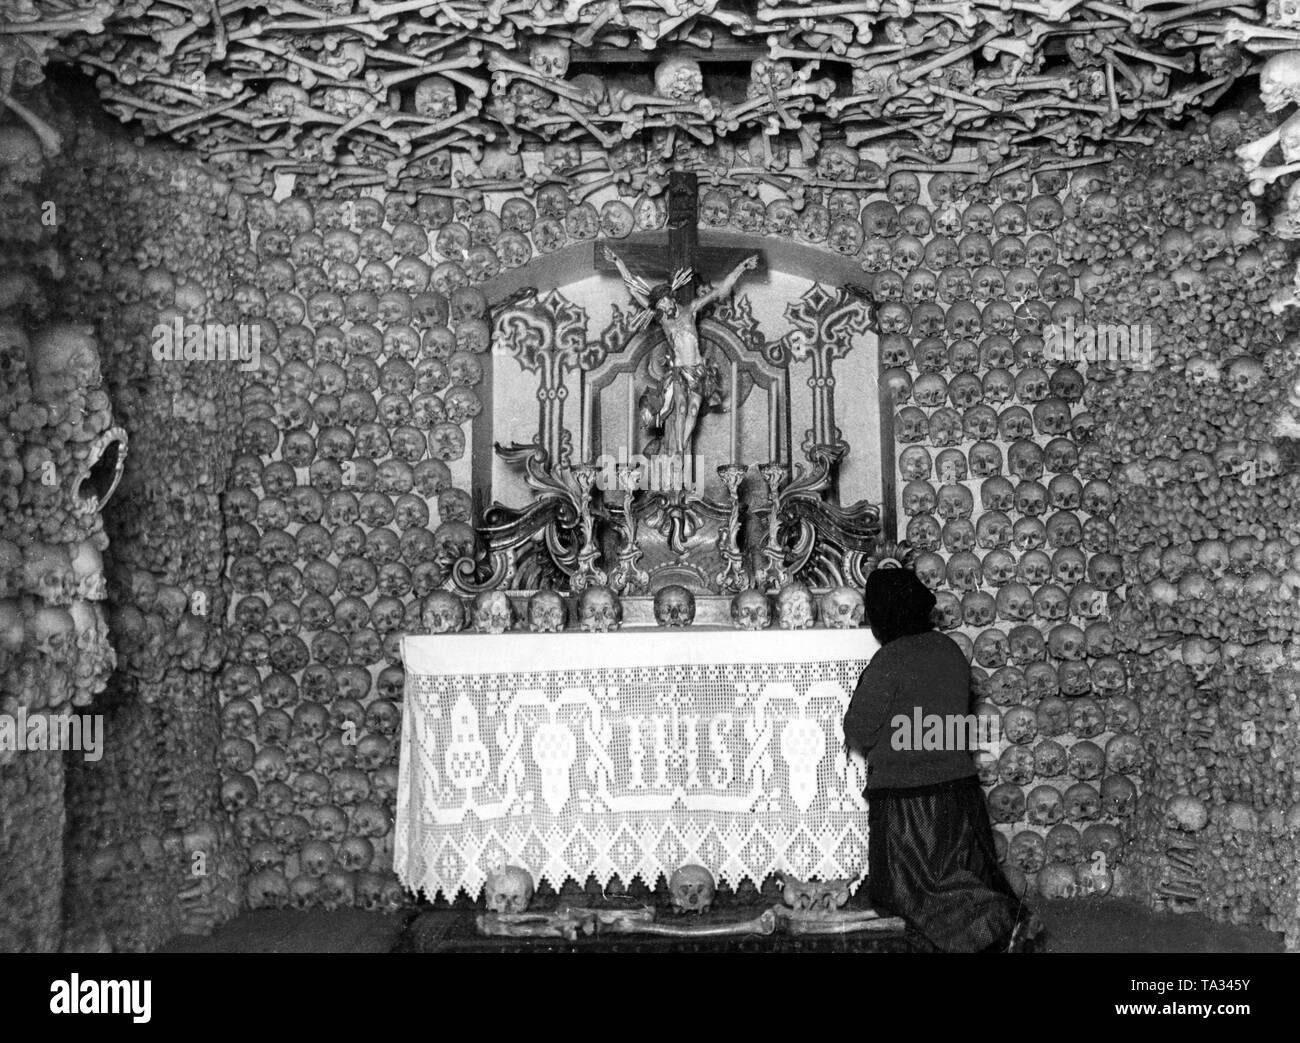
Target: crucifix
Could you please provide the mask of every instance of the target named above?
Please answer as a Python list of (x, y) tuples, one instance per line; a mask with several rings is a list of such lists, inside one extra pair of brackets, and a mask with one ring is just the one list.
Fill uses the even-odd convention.
[[(614, 245), (606, 241), (596, 243), (596, 270), (617, 272), (642, 308), (632, 323), (637, 330), (654, 320), (661, 326), (668, 346), (666, 371), (659, 388), (659, 398), (647, 420), (665, 428), (668, 454), (683, 458), (690, 453), (702, 403), (720, 391), (716, 369), (701, 353), (697, 323), (700, 312), (716, 300), (729, 294), (743, 273), (759, 268), (760, 254), (736, 249), (701, 249), (698, 244), (698, 182), (694, 173), (675, 171), (670, 173), (668, 212), (668, 250), (640, 244)], [(629, 270), (628, 261), (645, 270), (665, 272), (664, 279), (654, 285)], [(708, 293), (697, 296), (696, 279), (701, 275), (720, 278)]]

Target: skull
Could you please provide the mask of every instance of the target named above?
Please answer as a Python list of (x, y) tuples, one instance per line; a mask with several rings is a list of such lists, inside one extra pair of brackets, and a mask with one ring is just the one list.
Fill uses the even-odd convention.
[(738, 593), (733, 597), (731, 605), (731, 617), (736, 628), (747, 630), (759, 630), (768, 628), (771, 621), (771, 608), (769, 598), (763, 591), (751, 588)]
[(432, 634), (451, 633), (464, 629), (467, 616), (466, 608), (461, 599), (448, 591), (436, 590), (427, 597), (422, 608), (421, 623), (423, 629)]
[(862, 593), (853, 587), (842, 586), (829, 590), (821, 599), (820, 615), (824, 624), (835, 629), (847, 629), (861, 626), (865, 611)]
[(529, 630), (534, 633), (558, 633), (563, 631), (567, 622), (567, 611), (563, 599), (554, 590), (539, 590), (529, 597), (527, 612)]
[[(1015, 574), (1016, 563), (1014, 558), (1004, 549), (994, 548), (985, 556), (981, 565), (981, 577), (986, 585), (999, 588), (1011, 581)], [(1008, 608), (1015, 603), (1009, 601)]]
[(1300, 101), (1300, 59), (1295, 52), (1286, 52), (1273, 55), (1264, 65), (1260, 73), (1260, 96), (1266, 112), (1278, 112), (1290, 103)]
[(622, 607), (616, 595), (607, 586), (593, 585), (584, 589), (579, 600), (579, 618), (582, 629), (589, 633), (602, 633), (618, 629), (622, 621)]
[(1111, 773), (1124, 774), (1136, 771), (1142, 764), (1144, 758), (1141, 744), (1137, 737), (1129, 733), (1122, 733), (1114, 736), (1107, 742), (1105, 750), (1106, 767)]
[[(1087, 781), (1101, 777), (1104, 765), (1104, 756), (1100, 747), (1087, 739), (1073, 744), (1069, 749), (1067, 758), (1069, 774), (1079, 781)], [(1100, 717), (1099, 709), (1096, 716)]]
[(445, 120), (455, 115), (459, 107), (454, 84), (447, 78), (435, 75), (424, 78), (416, 85), (413, 95), (413, 100), (416, 112), (423, 116), (438, 120)]
[(1031, 790), (1027, 799), (1028, 820), (1036, 826), (1054, 826), (1062, 821), (1065, 816), (1065, 805), (1061, 794), (1053, 785), (1040, 785)]
[(1018, 581), (1003, 584), (998, 591), (996, 601), (998, 617), (1003, 620), (1015, 622), (1024, 622), (1030, 619), (1034, 611), (1034, 600), (1029, 588)]
[(695, 615), (695, 597), (686, 587), (672, 584), (662, 587), (654, 596), (654, 614), (657, 625), (668, 627), (681, 627), (691, 625)]
[(674, 909), (679, 913), (706, 913), (710, 910), (715, 894), (716, 888), (713, 876), (707, 869), (698, 865), (683, 865), (673, 872), (669, 880), (669, 885)]
[(509, 631), (513, 626), (515, 615), (513, 606), (506, 594), (500, 591), (484, 591), (476, 597), (473, 610), (474, 628), (476, 632), (483, 634), (500, 634)]
[[(972, 446), (968, 454), (970, 471), (974, 477), (986, 479), (1000, 475), (1003, 467), (1003, 459), (1001, 450), (995, 445), (987, 441), (981, 441)], [(983, 496), (983, 488), (981, 484), (981, 496)]]
[(1063, 795), (1067, 817), (1073, 822), (1092, 821), (1100, 815), (1102, 807), (1101, 796), (1095, 787), (1085, 782), (1079, 782), (1068, 787)]
[(974, 659), (979, 665), (990, 668), (997, 668), (1007, 664), (1009, 651), (1009, 641), (1007, 635), (999, 629), (986, 630), (979, 634), (974, 643)]
[(822, 147), (818, 154), (817, 169), (818, 176), (828, 181), (852, 181), (856, 175), (859, 162), (858, 152), (842, 143), (831, 143)]
[(994, 787), (987, 795), (990, 816), (993, 821), (999, 823), (1013, 823), (1023, 819), (1025, 811), (1025, 795), (1020, 786), (1004, 782)]
[(802, 584), (792, 581), (782, 588), (777, 595), (777, 611), (779, 624), (782, 629), (804, 629), (813, 627), (816, 617), (816, 607), (810, 591)]
[(488, 874), (485, 885), (485, 902), (490, 912), (518, 914), (526, 911), (534, 895), (534, 884), (531, 876), (526, 869), (517, 866), (507, 865)]

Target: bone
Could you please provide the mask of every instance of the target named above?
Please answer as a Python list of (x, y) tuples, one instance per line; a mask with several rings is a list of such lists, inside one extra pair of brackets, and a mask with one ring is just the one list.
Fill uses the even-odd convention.
[(989, 30), (976, 39), (954, 50), (945, 53), (900, 74), (900, 80), (905, 83), (911, 83), (927, 75), (931, 72), (960, 60), (980, 49), (992, 44), (999, 39), (997, 30)]
[(159, 129), (164, 133), (170, 134), (192, 123), (208, 120), (224, 113), (229, 113), (232, 118), (243, 123), (252, 123), (251, 117), (238, 110), (253, 94), (249, 92), (221, 104), (204, 109), (200, 108), (169, 121), (159, 123)]
[(867, 932), (898, 932), (904, 929), (904, 921), (897, 917), (882, 918), (876, 917), (858, 919), (850, 917), (825, 919), (789, 917), (783, 920), (783, 927), (789, 933), (796, 936), (845, 935)]
[[(404, 81), (436, 74), (450, 75), (453, 71), (477, 68), (481, 65), (479, 45), (475, 42), (463, 53), (431, 63), (426, 60), (384, 52), (370, 51), (371, 56), (410, 65), (411, 67), (380, 74), (371, 70), (367, 72), (367, 80), (386, 90)], [(472, 78), (476, 96), (485, 97), (487, 90), (486, 83), (479, 78)]]
[(1232, 0), (1203, 0), (1197, 4), (1179, 6), (1173, 10), (1151, 18), (1146, 23), (1152, 33), (1160, 28), (1169, 24), (1213, 11), (1232, 9), (1243, 17), (1250, 17), (1253, 13), (1248, 5), (1244, 5)]
[(737, 937), (751, 935), (771, 935), (776, 930), (777, 918), (772, 909), (768, 909), (753, 920), (714, 924), (673, 924), (661, 922), (645, 922), (621, 920), (601, 927), (610, 933), (617, 934), (633, 933), (685, 938)]
[(98, 35), (104, 32), (105, 20), (114, 14), (113, 4), (105, 0), (99, 0), (91, 6), (69, 13), (69, 17), (21, 22), (0, 23), (0, 35), (11, 34), (35, 35), (46, 34), (53, 36), (75, 33)]
[(1224, 43), (1243, 43), (1248, 49), (1257, 50), (1261, 48), (1254, 41), (1262, 41), (1262, 45), (1271, 49), (1280, 44), (1291, 44), (1300, 43), (1300, 31), (1280, 27), (1243, 22), (1239, 19), (1229, 19), (1222, 27), (1220, 38)]
[[(325, 63), (312, 61), (303, 57), (296, 49), (273, 40), (245, 40), (239, 45), (243, 48), (250, 48), (276, 55), (298, 67), (309, 71), (314, 77), (323, 77), (338, 81), (346, 80), (350, 77), (344, 70)], [(303, 86), (309, 88), (314, 86), (314, 81), (304, 82)]]
[(620, 8), (617, 0), (606, 0), (596, 17), (578, 32), (574, 37), (574, 42), (583, 47), (590, 47), (594, 41), (596, 35), (609, 23), (626, 26), (626, 19), (622, 17)]
[(576, 941), (581, 922), (565, 914), (511, 914), (483, 913), (476, 916), (476, 926), (479, 933), (486, 936), (514, 938), (560, 938), (570, 941)]
[(1282, 177), (1300, 170), (1300, 163), (1291, 164), (1268, 167), (1256, 167), (1249, 171), (1249, 190), (1252, 195), (1262, 195), (1266, 187)]
[(52, 158), (60, 152), (62, 147), (62, 139), (60, 134), (9, 94), (3, 100), (5, 105), (27, 124), (39, 140), (42, 151), (47, 158)]

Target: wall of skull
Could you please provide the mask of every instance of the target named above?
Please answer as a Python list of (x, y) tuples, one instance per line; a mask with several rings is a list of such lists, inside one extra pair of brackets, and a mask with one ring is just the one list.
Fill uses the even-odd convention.
[(1152, 323), (1158, 331), (1151, 370), (1099, 369), (1086, 397), (1101, 441), (1111, 449), (1116, 493), (1115, 534), (1129, 582), (1115, 628), (1135, 698), (1145, 711), (1136, 730), (1145, 759), (1145, 788), (1135, 812), (1128, 861), (1157, 908), (1202, 911), (1213, 919), (1283, 931), (1288, 949), (1300, 947), (1300, 790), (1294, 769), (1300, 737), (1294, 638), (1300, 623), (1300, 535), (1293, 520), (1300, 484), (1294, 469), (1294, 443), (1275, 438), (1275, 422), (1298, 375), (1294, 325), (1269, 306), (1270, 296), (1289, 284), (1291, 261), (1287, 244), (1265, 225), (1282, 191), (1255, 197), (1233, 151), (1265, 130), (1266, 117), (1227, 112), (1162, 139), (1123, 162), (1081, 173), (1071, 187), (1075, 212), (1063, 228), (1062, 253), (1095, 267), (1082, 286), (1091, 322)]
[[(101, 345), (92, 328), (58, 313), (54, 299), (67, 262), (50, 212), (44, 209), (53, 175), (35, 136), (22, 125), (0, 126), (0, 258), (0, 502), (0, 696), (4, 715), (17, 731), (26, 720), (88, 711), (116, 664), (104, 609), (106, 595), (103, 556), (109, 541), (98, 507), (110, 491), (125, 444), (101, 376)], [(0, 752), (0, 800), (5, 822), (0, 834), (0, 950), (56, 951), (63, 942), (64, 902), (66, 761), (62, 753), (47, 749), (15, 750), (11, 738)]]
[[(662, 202), (582, 194), (555, 182), (527, 197), (460, 194), (240, 197), (189, 157), (69, 126), (58, 166), (9, 164), (3, 205), (21, 217), (51, 199), (63, 213), (53, 227), (20, 220), (0, 320), (6, 427), (1, 431), (0, 666), (22, 706), (92, 705), (107, 716), (106, 757), (96, 765), (27, 754), (0, 764), (0, 790), (24, 847), (5, 886), (4, 943), (36, 949), (100, 939), (118, 948), (147, 949), (179, 930), (205, 931), (244, 906), (398, 909), (405, 900), (389, 866), (402, 678), (396, 638), (419, 629), (419, 605), (471, 544), (468, 460), (490, 332), (480, 282), (572, 243), (662, 226)], [(980, 766), (1012, 880), (1050, 897), (1127, 892), (1238, 923), (1262, 923), (1300, 945), (1294, 770), (1298, 674), (1290, 669), (1300, 542), (1287, 518), (1298, 495), (1269, 427), (1297, 367), (1288, 328), (1264, 306), (1288, 263), (1284, 244), (1262, 237), (1232, 148), (1258, 134), (1256, 121), (1232, 113), (1162, 137), (1151, 149), (1073, 174), (1048, 162), (983, 183), (957, 174), (895, 175), (884, 192), (826, 186), (799, 199), (704, 188), (699, 219), (706, 227), (795, 238), (859, 260), (876, 301), (882, 359), (895, 410), (900, 532), (918, 551), (916, 570), (937, 593), (943, 628), (969, 651), (983, 708), (1001, 715), (1005, 743)], [(149, 351), (149, 330), (174, 318), (256, 325), (262, 340), (260, 367), (159, 362)], [(1152, 324), (1155, 367), (1147, 372), (1049, 358), (1047, 324)], [(104, 386), (87, 370), (83, 420), (41, 385), (41, 332), (67, 320), (90, 321)], [(67, 487), (41, 478), (74, 474), (113, 421), (131, 431), (131, 458), (103, 520), (66, 509)], [(71, 654), (65, 627), (36, 610), (108, 597), (116, 655), (104, 640)], [(104, 554), (105, 583), (86, 545)], [(69, 841), (61, 845), (64, 782)]]
[(396, 196), (327, 199), (294, 194), (276, 204), (263, 197), (248, 201), (258, 267), (233, 293), (236, 305), (248, 320), (266, 315), (276, 346), (244, 399), (238, 450), (224, 503), (230, 559), (232, 650), (221, 679), (221, 798), (250, 859), (249, 905), (397, 910), (406, 899), (390, 867), (403, 675), (398, 644), (402, 633), (417, 632), (422, 599), (447, 581), (449, 563), (471, 547), (468, 424), (483, 408), (477, 394), (489, 345), (486, 300), (461, 267), (469, 244), (444, 231), (454, 216), (448, 197), (424, 197), (416, 207)]
[[(7, 273), (19, 321), (40, 330), (75, 328), (99, 349), (92, 390), (68, 402), (61, 418), (50, 392), (32, 379), (28, 399), (2, 411), (17, 438), (23, 481), (4, 482), (6, 527), (13, 521), (26, 558), (49, 557), (49, 583), (66, 571), (65, 599), (78, 583), (109, 607), (83, 628), (76, 602), (68, 610), (78, 627), (77, 650), (66, 653), (67, 670), (76, 672), (71, 706), (103, 718), (102, 756), (21, 753), (7, 769), (36, 766), (43, 756), (63, 765), (42, 809), (5, 796), (6, 830), (24, 852), (37, 852), (46, 838), (61, 855), (60, 864), (6, 873), (5, 887), (35, 887), (63, 906), (58, 922), (20, 948), (148, 950), (180, 932), (204, 933), (241, 909), (243, 860), (217, 799), (217, 671), (224, 655), (224, 542), (218, 498), (231, 465), (238, 373), (227, 363), (158, 362), (150, 349), (156, 324), (219, 319), (247, 247), (238, 197), (177, 149), (137, 148), (56, 106), (46, 116), (64, 139), (60, 160), (47, 166), (41, 181), (22, 186), (22, 227), (40, 227), (57, 265)], [(79, 520), (60, 508), (57, 492), (36, 489), (42, 463), (52, 458), (55, 474), (75, 473), (74, 458), (85, 443), (81, 429), (109, 430), (111, 422), (130, 432), (130, 451), (116, 492), (103, 511)], [(3, 917), (31, 929), (30, 903), (6, 894)], [(0, 583), (22, 582), (30, 570), (13, 574), (6, 554)], [(90, 541), (104, 556), (81, 559), (78, 540)], [(6, 392), (24, 394), (28, 380), (5, 381)], [(52, 679), (37, 677), (57, 708)], [(87, 658), (97, 654), (96, 670), (83, 679)], [(20, 701), (34, 710), (40, 707), (23, 691)]]
[[(262, 282), (235, 292), (249, 315), (263, 308), (278, 328), (276, 409), (291, 416), (284, 432), (246, 413), (245, 438), (227, 499), (237, 651), (224, 684), (222, 761), (230, 812), (250, 819), (249, 806), (287, 786), (305, 843), (295, 851), (263, 844), (249, 891), (253, 905), (319, 901), (329, 873), (351, 872), (395, 886), (386, 874), (401, 676), (395, 637), (418, 628), (419, 601), (447, 579), (445, 566), (467, 536), (467, 424), (483, 407), (475, 394), (489, 340), (479, 283), (576, 242), (662, 227), (663, 204), (595, 193), (583, 198), (554, 182), (532, 196), (488, 195), (482, 211), (457, 195), (250, 202), (250, 222), (257, 230)], [(1101, 598), (1123, 582), (1109, 518), (1114, 502), (1081, 405), (1084, 382), (1075, 368), (1043, 369), (1041, 325), (1083, 311), (1057, 247), (1065, 173), (1011, 174), (985, 188), (949, 175), (895, 177), (885, 192), (862, 191), (853, 167), (837, 187), (797, 201), (771, 193), (702, 192), (700, 219), (705, 228), (792, 237), (859, 260), (879, 305), (880, 347), (895, 396), (901, 514), (922, 575), (938, 590), (946, 626), (973, 655), (981, 695), (1006, 716), (1011, 741), (986, 771), (992, 806), (1017, 871), (1033, 876), (1050, 860), (1088, 869), (1087, 851), (1118, 852), (1141, 768), (1130, 737), (1138, 723)], [(260, 723), (278, 710), (291, 720), (287, 744)], [(296, 656), (271, 663), (275, 643)], [(275, 568), (293, 585), (270, 583)]]
[(1083, 306), (1060, 246), (1068, 172), (1044, 167), (1032, 176), (1017, 172), (983, 184), (939, 172), (920, 184), (914, 176), (900, 175), (862, 210), (862, 256), (876, 300), (884, 380), (895, 408), (900, 529), (917, 552), (916, 571), (937, 596), (940, 626), (967, 651), (979, 712), (999, 717), (1002, 740), (978, 761), (1006, 870), (1015, 887), (1055, 898), (1106, 892), (1115, 885), (1143, 768), (1134, 732), (1142, 715), (1128, 692), (1127, 671), (1117, 656), (1110, 611), (1124, 584), (1122, 561), (1116, 554), (1110, 462), (1095, 438), (1080, 366), (1054, 357), (1043, 337), (1050, 325), (1082, 320)]

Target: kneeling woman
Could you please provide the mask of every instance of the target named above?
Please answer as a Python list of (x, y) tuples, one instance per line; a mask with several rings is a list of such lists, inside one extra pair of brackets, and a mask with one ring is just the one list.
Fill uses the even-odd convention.
[[(935, 598), (910, 569), (884, 568), (869, 574), (865, 595), (868, 622), (881, 646), (860, 678), (844, 722), (847, 744), (863, 752), (868, 763), (869, 897), (875, 909), (901, 916), (936, 948), (948, 952), (1001, 951), (1021, 947), (1027, 931), (1016, 926), (1029, 916), (999, 867), (988, 812), (970, 749), (923, 749), (922, 735), (911, 736), (912, 721), (936, 715), (943, 722), (971, 713), (970, 668), (960, 646), (931, 626)], [(906, 736), (893, 723), (900, 715), (908, 720)]]

